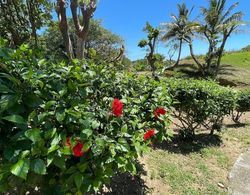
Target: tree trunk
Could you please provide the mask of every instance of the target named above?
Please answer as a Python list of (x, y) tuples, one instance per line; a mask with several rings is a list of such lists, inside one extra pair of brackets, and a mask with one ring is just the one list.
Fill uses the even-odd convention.
[(36, 25), (35, 21), (34, 12), (36, 8), (35, 7), (36, 5), (32, 2), (34, 1), (30, 0), (28, 2), (27, 0), (28, 13), (31, 26), (32, 32), (32, 36), (34, 39), (35, 43), (35, 47), (39, 46), (38, 45), (37, 35), (36, 30)]
[(205, 63), (206, 67), (206, 72), (207, 70), (210, 71), (211, 63), (212, 63), (213, 53), (213, 48), (212, 43), (209, 44), (209, 48), (206, 58), (206, 65)]
[[(164, 72), (166, 70), (171, 70), (175, 68), (175, 67), (179, 65), (179, 63), (182, 51), (182, 45), (183, 41), (184, 40), (180, 39), (179, 46), (179, 51), (177, 61), (172, 65), (168, 67), (164, 68)], [(170, 60), (171, 62), (171, 59)]]
[(193, 49), (192, 43), (189, 43), (190, 52), (191, 56), (195, 62), (198, 66), (200, 71), (201, 71), (201, 72), (204, 77), (204, 70), (203, 66), (196, 58), (194, 54)]
[(77, 43), (76, 54), (76, 58), (79, 59), (84, 59), (84, 58), (85, 54), (84, 56), (85, 50), (85, 39), (81, 38), (82, 37), (77, 36)]
[(218, 53), (218, 57), (216, 65), (216, 75), (215, 76), (219, 75), (218, 74), (221, 62), (221, 60), (224, 49), (227, 39), (227, 37), (226, 35), (223, 39), (223, 40), (222, 44)]
[[(90, 0), (88, 7), (84, 2), (78, 3), (78, 1), (76, 0), (71, 0), (70, 3), (70, 7), (74, 24), (76, 31), (77, 39), (76, 58), (80, 60), (84, 59), (85, 45), (89, 29), (90, 21), (94, 12), (96, 9), (96, 4), (94, 0)], [(80, 9), (83, 17), (82, 20), (82, 24), (81, 24), (77, 11), (78, 6), (80, 6)]]
[(59, 28), (62, 34), (64, 44), (65, 48), (67, 54), (69, 59), (71, 60), (74, 56), (72, 44), (69, 34), (67, 19), (66, 13), (65, 0), (58, 0), (57, 3), (58, 3), (58, 7), (57, 11), (59, 22)]

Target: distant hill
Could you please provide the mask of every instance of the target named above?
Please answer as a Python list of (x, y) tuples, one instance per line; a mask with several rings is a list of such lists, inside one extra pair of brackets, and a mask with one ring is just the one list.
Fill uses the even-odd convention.
[[(225, 52), (222, 58), (222, 60), (221, 64), (222, 70), (219, 75), (220, 79), (224, 79), (224, 81), (227, 81), (233, 83), (239, 87), (237, 88), (250, 88), (250, 46), (245, 47), (240, 50), (236, 51)], [(189, 57), (184, 59), (180, 61), (181, 69), (184, 70), (190, 70), (190, 66), (191, 67), (196, 63), (192, 60), (193, 59)], [(197, 56), (201, 62), (204, 62), (204, 55)]]
[[(226, 51), (223, 56), (222, 59), (222, 64), (227, 65), (237, 66), (239, 67), (250, 68), (250, 45), (247, 46), (237, 51)], [(191, 56), (189, 56), (181, 60), (181, 64), (194, 64), (193, 60), (192, 60)], [(196, 57), (201, 60), (200, 61), (204, 62), (204, 55), (200, 55)]]
[(247, 51), (247, 49), (246, 49), (235, 52), (225, 53), (223, 57), (222, 58), (222, 64), (237, 66), (241, 67), (250, 68), (250, 45)]
[(241, 49), (243, 51), (250, 51), (250, 45), (247, 46)]

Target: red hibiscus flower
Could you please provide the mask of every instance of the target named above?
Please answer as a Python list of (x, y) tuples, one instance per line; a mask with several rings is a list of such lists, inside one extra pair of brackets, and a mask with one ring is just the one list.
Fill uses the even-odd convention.
[(112, 106), (112, 111), (113, 115), (117, 116), (115, 117), (120, 117), (123, 113), (123, 103), (118, 99), (116, 97), (113, 101)]
[(83, 150), (82, 152), (83, 146), (84, 145), (80, 142), (78, 142), (73, 148), (73, 152), (74, 156), (79, 157), (83, 156), (84, 154)]
[(153, 135), (157, 134), (156, 133), (154, 129), (151, 129), (147, 131), (144, 135), (144, 140), (146, 140), (150, 139)]
[(71, 137), (67, 137), (66, 140), (66, 146), (70, 147), (71, 145)]
[(162, 107), (159, 107), (155, 109), (154, 114), (154, 115), (157, 120), (160, 115), (165, 115), (166, 114), (166, 110)]

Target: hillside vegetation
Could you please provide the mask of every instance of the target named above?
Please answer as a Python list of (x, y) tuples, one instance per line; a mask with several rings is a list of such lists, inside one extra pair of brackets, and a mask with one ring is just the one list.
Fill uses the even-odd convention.
[(222, 60), (222, 64), (235, 66), (240, 67), (242, 67), (250, 69), (250, 51), (241, 51), (237, 52), (227, 53), (223, 56)]
[[(221, 68), (218, 76), (220, 80), (223, 80), (223, 84), (233, 86), (239, 88), (250, 88), (250, 51), (245, 48), (241, 49), (242, 50), (231, 52), (227, 52), (223, 55)], [(178, 70), (186, 73), (188, 71), (189, 73), (193, 71), (194, 67), (196, 67), (195, 63), (191, 57), (188, 57), (180, 61), (180, 67), (175, 70), (179, 71)], [(204, 62), (204, 57), (206, 56), (201, 55), (200, 57), (199, 55), (199, 59), (203, 64)]]

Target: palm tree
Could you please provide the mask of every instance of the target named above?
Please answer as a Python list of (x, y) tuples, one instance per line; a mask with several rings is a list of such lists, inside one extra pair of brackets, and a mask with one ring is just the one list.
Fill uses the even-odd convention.
[(212, 74), (215, 76), (217, 75), (221, 63), (221, 59), (227, 39), (234, 32), (235, 32), (238, 27), (243, 24), (242, 20), (243, 12), (236, 12), (232, 14), (230, 13), (238, 6), (239, 2), (235, 3), (226, 10), (226, 0), (210, 0), (208, 8), (202, 7), (201, 11), (204, 18), (204, 24), (201, 24), (199, 32), (203, 34), (207, 40), (209, 44), (209, 48), (206, 57), (206, 63), (204, 67), (206, 72), (211, 73), (213, 70)]
[(173, 22), (162, 24), (163, 28), (166, 28), (163, 30), (164, 34), (161, 38), (162, 41), (177, 42), (178, 42), (179, 47), (178, 56), (176, 62), (172, 65), (164, 69), (167, 70), (175, 68), (179, 63), (182, 51), (182, 48), (183, 42), (189, 40), (191, 35), (193, 35), (192, 30), (193, 25), (194, 27), (194, 23), (190, 22), (189, 19), (190, 14), (192, 10), (190, 11), (186, 6), (184, 2), (183, 4), (179, 4), (177, 5), (178, 9), (178, 16), (177, 16), (173, 14), (171, 15), (172, 21)]

